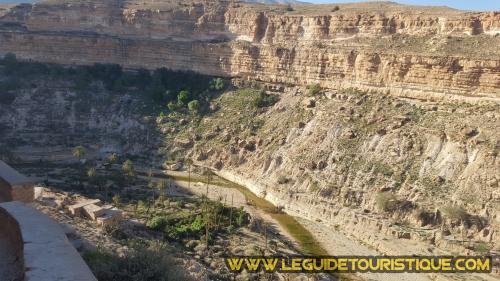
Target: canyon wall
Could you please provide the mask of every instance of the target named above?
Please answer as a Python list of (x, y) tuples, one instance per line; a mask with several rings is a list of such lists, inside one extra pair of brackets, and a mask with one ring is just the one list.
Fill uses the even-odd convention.
[(3, 9), (0, 13), (0, 53), (13, 52), (21, 58), (68, 64), (116, 63), (133, 68), (152, 68), (164, 67), (181, 70), (194, 70), (205, 74), (227, 76), (272, 83), (302, 85), (317, 83), (329, 88), (356, 88), (370, 89), (423, 99), (436, 98), (498, 99), (500, 91), (500, 13), (473, 13), (444, 8), (411, 7), (389, 3), (342, 4), (337, 12), (329, 5), (297, 6), (294, 11), (285, 11), (285, 7), (206, 0), (198, 2), (155, 1), (148, 3), (132, 1), (111, 1), (104, 3), (93, 1), (48, 1), (33, 5), (20, 5)]
[(144, 153), (152, 150), (157, 146), (156, 131), (151, 117), (148, 117), (144, 99), (137, 95), (112, 93), (98, 83), (94, 83), (87, 92), (82, 93), (74, 89), (72, 82), (52, 78), (43, 77), (29, 81), (29, 86), (18, 90), (14, 100), (0, 100), (0, 139), (1, 145), (0, 156), (12, 161), (18, 159), (26, 161), (71, 161), (75, 160), (68, 148), (82, 145), (88, 148), (88, 157), (103, 157), (112, 152), (120, 153)]

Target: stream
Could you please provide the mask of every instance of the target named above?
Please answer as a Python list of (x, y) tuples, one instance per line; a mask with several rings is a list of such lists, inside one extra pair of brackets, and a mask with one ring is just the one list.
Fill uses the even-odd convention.
[[(230, 188), (235, 189), (245, 197), (247, 201), (253, 206), (271, 217), (275, 221), (293, 238), (300, 248), (300, 250), (303, 254), (320, 256), (318, 255), (328, 255), (327, 251), (323, 248), (310, 231), (301, 224), (293, 217), (281, 211), (271, 203), (263, 198), (259, 197), (243, 186), (230, 181), (216, 175), (211, 174), (210, 177), (210, 188)], [(192, 183), (200, 183), (207, 184), (209, 180), (208, 177), (193, 174), (190, 179), (187, 173), (183, 172), (168, 172), (167, 174), (163, 173), (155, 173), (153, 177), (168, 178), (178, 182), (187, 182), (191, 180)]]

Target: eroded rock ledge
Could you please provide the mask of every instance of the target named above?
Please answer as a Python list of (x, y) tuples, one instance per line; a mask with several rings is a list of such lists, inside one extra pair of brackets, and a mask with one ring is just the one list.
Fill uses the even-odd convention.
[(389, 3), (342, 4), (337, 12), (327, 5), (296, 7), (295, 11), (287, 12), (283, 6), (268, 6), (218, 1), (167, 1), (144, 3), (135, 1), (101, 2), (94, 1), (76, 2), (68, 0), (44, 2), (34, 5), (21, 5), (3, 9), (0, 13), (0, 53), (14, 52), (21, 58), (68, 64), (115, 63), (134, 68), (151, 68), (164, 67), (180, 70), (191, 70), (212, 75), (228, 76), (273, 83), (301, 85), (316, 83), (329, 88), (346, 88), (353, 87), (388, 92), (395, 95), (424, 99), (438, 98), (476, 100), (481, 99), (498, 100), (500, 95), (500, 36), (500, 14), (463, 12), (446, 8), (413, 7)]

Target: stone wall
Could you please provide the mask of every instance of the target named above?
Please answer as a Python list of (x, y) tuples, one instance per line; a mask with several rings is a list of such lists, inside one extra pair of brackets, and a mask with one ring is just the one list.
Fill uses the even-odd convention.
[(0, 203), (12, 201), (12, 195), (10, 185), (4, 182), (0, 179)]
[[(97, 281), (93, 274), (80, 255), (68, 240), (62, 228), (53, 220), (31, 207), (19, 202), (0, 203), (0, 275), (3, 281), (22, 281), (25, 274), (26, 280), (39, 281)], [(4, 276), (12, 276), (8, 279), (3, 279)], [(24, 268), (30, 269), (24, 273)]]
[(12, 195), (13, 201), (18, 201), (26, 203), (32, 202), (34, 199), (34, 184), (23, 184), (25, 185), (14, 186), (12, 189)]
[(0, 275), (3, 281), (19, 281), (24, 280), (24, 269), (23, 242), (20, 228), (18, 222), (4, 209), (0, 207)]

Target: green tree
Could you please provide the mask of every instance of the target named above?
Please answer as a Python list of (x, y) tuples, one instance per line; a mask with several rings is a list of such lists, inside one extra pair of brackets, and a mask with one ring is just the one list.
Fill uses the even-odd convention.
[(154, 209), (155, 203), (155, 195), (157, 186), (156, 186), (154, 182), (150, 181), (149, 181), (147, 186), (150, 190), (151, 188), (152, 194), (152, 200), (151, 205), (153, 205), (153, 209)]
[(258, 97), (254, 99), (253, 104), (254, 102), (254, 106), (260, 108), (272, 106), (278, 102), (279, 101), (279, 97), (276, 95), (271, 95), (267, 94), (264, 90), (260, 91), (260, 92)]
[(87, 174), (88, 178), (92, 180), (96, 178), (97, 174), (96, 168), (94, 167), (92, 167), (87, 170)]
[(161, 179), (157, 184), (157, 187), (160, 192), (161, 201), (163, 201), (164, 197), (164, 193), (167, 188), (168, 188), (169, 184), (169, 180), (165, 179)]
[(188, 107), (189, 111), (193, 113), (197, 113), (200, 107), (200, 104), (198, 100), (193, 100), (188, 103)]
[(2, 62), (5, 67), (7, 74), (15, 74), (13, 73), (17, 71), (19, 65), (18, 62), (16, 55), (12, 53), (7, 53), (3, 58)]
[(180, 91), (177, 98), (178, 100), (178, 104), (184, 105), (188, 103), (190, 95), (191, 94), (188, 91), (184, 90), (181, 91)]
[(74, 148), (72, 152), (72, 155), (80, 161), (85, 155), (86, 153), (85, 148), (82, 146), (78, 146)]
[(191, 169), (193, 162), (191, 158), (186, 158), (184, 161), (184, 162), (188, 167), (188, 188), (192, 187), (191, 186)]
[(131, 177), (134, 177), (136, 174), (135, 168), (132, 161), (131, 160), (127, 160), (123, 163), (122, 167), (122, 171), (127, 175)]
[(221, 78), (215, 78), (210, 82), (209, 87), (212, 90), (221, 90), (225, 88), (225, 83), (223, 79)]
[(314, 84), (310, 86), (309, 87), (308, 95), (310, 96), (314, 96), (320, 93), (321, 91), (321, 86), (317, 83), (315, 84)]
[(151, 85), (150, 86), (147, 91), (149, 96), (151, 96), (155, 101), (160, 102), (164, 100), (164, 94), (166, 90), (164, 86), (161, 81), (161, 77), (159, 75), (155, 74), (152, 79)]
[(177, 109), (177, 104), (171, 101), (167, 104), (167, 108), (171, 111), (176, 111)]
[(116, 153), (112, 153), (112, 154), (108, 156), (108, 161), (110, 164), (114, 164), (117, 163), (119, 157), (118, 156)]
[(191, 225), (191, 229), (198, 232), (203, 229), (204, 224), (203, 221), (202, 217), (198, 215), (192, 223)]
[(119, 194), (117, 194), (113, 196), (112, 200), (115, 206), (119, 207), (121, 203), (121, 198)]

